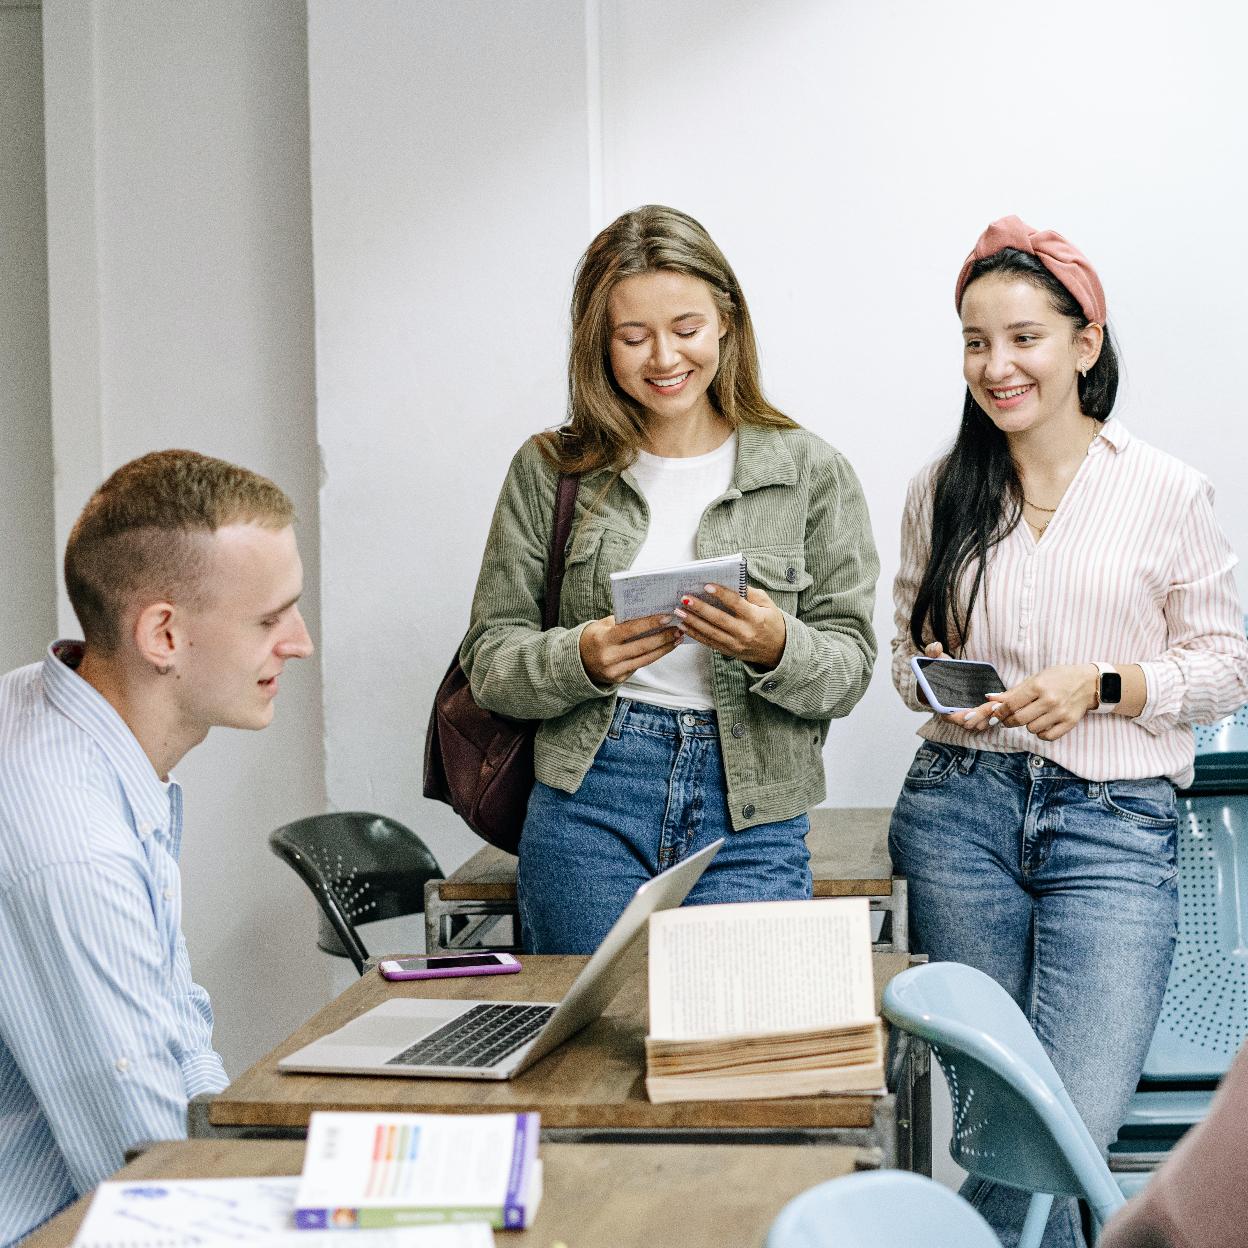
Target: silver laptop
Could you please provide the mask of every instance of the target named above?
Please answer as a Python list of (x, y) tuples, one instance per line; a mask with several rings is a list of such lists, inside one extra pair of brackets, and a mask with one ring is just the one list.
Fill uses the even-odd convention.
[(393, 999), (373, 1008), (340, 1029), (279, 1060), (278, 1067), (283, 1071), (494, 1080), (509, 1080), (597, 1018), (618, 992), (624, 980), (623, 956), (652, 913), (679, 906), (723, 843), (722, 839), (642, 884), (560, 1003), (480, 1001), (419, 998)]

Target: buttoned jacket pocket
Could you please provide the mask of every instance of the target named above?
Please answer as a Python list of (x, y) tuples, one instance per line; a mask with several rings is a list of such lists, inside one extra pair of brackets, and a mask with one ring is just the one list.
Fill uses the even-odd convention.
[(747, 575), (750, 583), (762, 588), (782, 611), (796, 616), (799, 594), (813, 583), (813, 577), (806, 571), (804, 553), (801, 549), (783, 550), (774, 549), (747, 553)]
[[(599, 571), (604, 533), (602, 526), (586, 530), (580, 529), (574, 531), (565, 560), (565, 569), (560, 601), (560, 623), (566, 627), (574, 627), (587, 620), (599, 618), (610, 611), (600, 611)], [(609, 572), (602, 574), (608, 578), (608, 596), (609, 592)]]

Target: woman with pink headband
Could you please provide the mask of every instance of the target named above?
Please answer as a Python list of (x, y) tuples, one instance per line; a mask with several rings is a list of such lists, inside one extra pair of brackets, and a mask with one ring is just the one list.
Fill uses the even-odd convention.
[[(907, 494), (895, 598), (892, 678), (908, 707), (927, 711), (909, 662), (921, 653), (991, 662), (1006, 688), (975, 708), (928, 718), (894, 812), (889, 843), (898, 872), (908, 878), (915, 941), (931, 958), (972, 964), (1002, 982), (1028, 1016), (1100, 1147), (1112, 1140), (1135, 1087), (1159, 1012), (1172, 956), (1177, 917), (1175, 785), (1188, 785), (1193, 773), (1193, 722), (1211, 722), (1248, 701), (1248, 650), (1233, 573), (1236, 560), (1214, 517), (1210, 484), (1198, 472), (1131, 435), (1112, 414), (1119, 373), (1101, 283), (1086, 257), (1062, 237), (1007, 216), (988, 227), (963, 265), (956, 286), (967, 388), (960, 429), (950, 451), (915, 477)], [(1015, 1243), (1028, 1205), (1026, 1193), (972, 1179), (964, 1190), (1008, 1244)], [(1074, 1201), (1056, 1202), (1042, 1243), (1048, 1248), (1083, 1244)]]

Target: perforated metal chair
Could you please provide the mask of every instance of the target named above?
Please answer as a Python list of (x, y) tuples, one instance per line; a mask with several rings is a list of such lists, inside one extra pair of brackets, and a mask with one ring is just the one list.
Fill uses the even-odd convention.
[(1217, 1084), (1248, 1033), (1248, 710), (1247, 706), (1213, 726), (1195, 726), (1197, 755), (1193, 785), (1180, 796), (1177, 852), (1180, 889), (1179, 935), (1160, 1015), (1137, 1091), (1110, 1156), (1114, 1167), (1152, 1165), (1185, 1130), (1203, 1119)]
[(782, 1209), (770, 1228), (765, 1248), (877, 1248), (881, 1243), (913, 1248), (1001, 1248), (1000, 1241), (980, 1214), (966, 1200), (924, 1176), (892, 1170), (850, 1175), (825, 1182), (798, 1195)]
[(954, 1110), (950, 1155), (969, 1173), (1033, 1193), (1018, 1248), (1036, 1248), (1042, 1239), (1055, 1194), (1084, 1198), (1099, 1225), (1124, 1203), (1123, 1196), (1031, 1026), (1008, 993), (990, 977), (967, 965), (945, 962), (911, 968), (894, 977), (884, 990), (883, 1013), (895, 1026), (926, 1039), (946, 1075)]
[(1133, 1099), (1112, 1154), (1116, 1165), (1143, 1164), (1148, 1154), (1163, 1150), (1188, 1128), (1203, 1119), (1218, 1083), (1248, 1033), (1248, 793), (1223, 796), (1191, 796), (1181, 799), (1178, 846), (1180, 909), (1178, 940), (1159, 1019), (1145, 1063), (1140, 1090)]
[(326, 953), (349, 958), (362, 975), (369, 954), (354, 925), (424, 912), (424, 883), (444, 877), (436, 860), (419, 835), (397, 821), (369, 812), (342, 812), (304, 818), (275, 829), (268, 838), (271, 850), (289, 864), (311, 889), (319, 904), (317, 946)]

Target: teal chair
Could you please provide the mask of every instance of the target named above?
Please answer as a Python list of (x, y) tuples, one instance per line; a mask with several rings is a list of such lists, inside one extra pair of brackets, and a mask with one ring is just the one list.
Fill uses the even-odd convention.
[(981, 1216), (963, 1198), (923, 1176), (901, 1171), (891, 1170), (850, 1175), (817, 1185), (791, 1200), (774, 1220), (766, 1241), (766, 1248), (877, 1248), (881, 1245), (895, 1245), (899, 1248), (1001, 1248), (999, 1239)]
[(1177, 854), (1180, 892), (1178, 940), (1159, 1018), (1141, 1076), (1141, 1084), (1110, 1154), (1111, 1167), (1154, 1165), (1186, 1130), (1204, 1118), (1216, 1087), (1248, 1033), (1248, 707), (1244, 708), (1211, 726), (1196, 726), (1195, 774), (1190, 788), (1180, 794)]
[(1086, 1201), (1100, 1225), (1125, 1202), (1122, 1194), (1032, 1028), (1009, 994), (988, 975), (959, 963), (933, 963), (903, 971), (886, 986), (882, 1012), (896, 1027), (927, 1040), (946, 1077), (954, 1109), (950, 1154), (968, 1173), (1033, 1193), (1018, 1248), (1035, 1248), (1041, 1241), (1055, 1194), (1077, 1196)]

